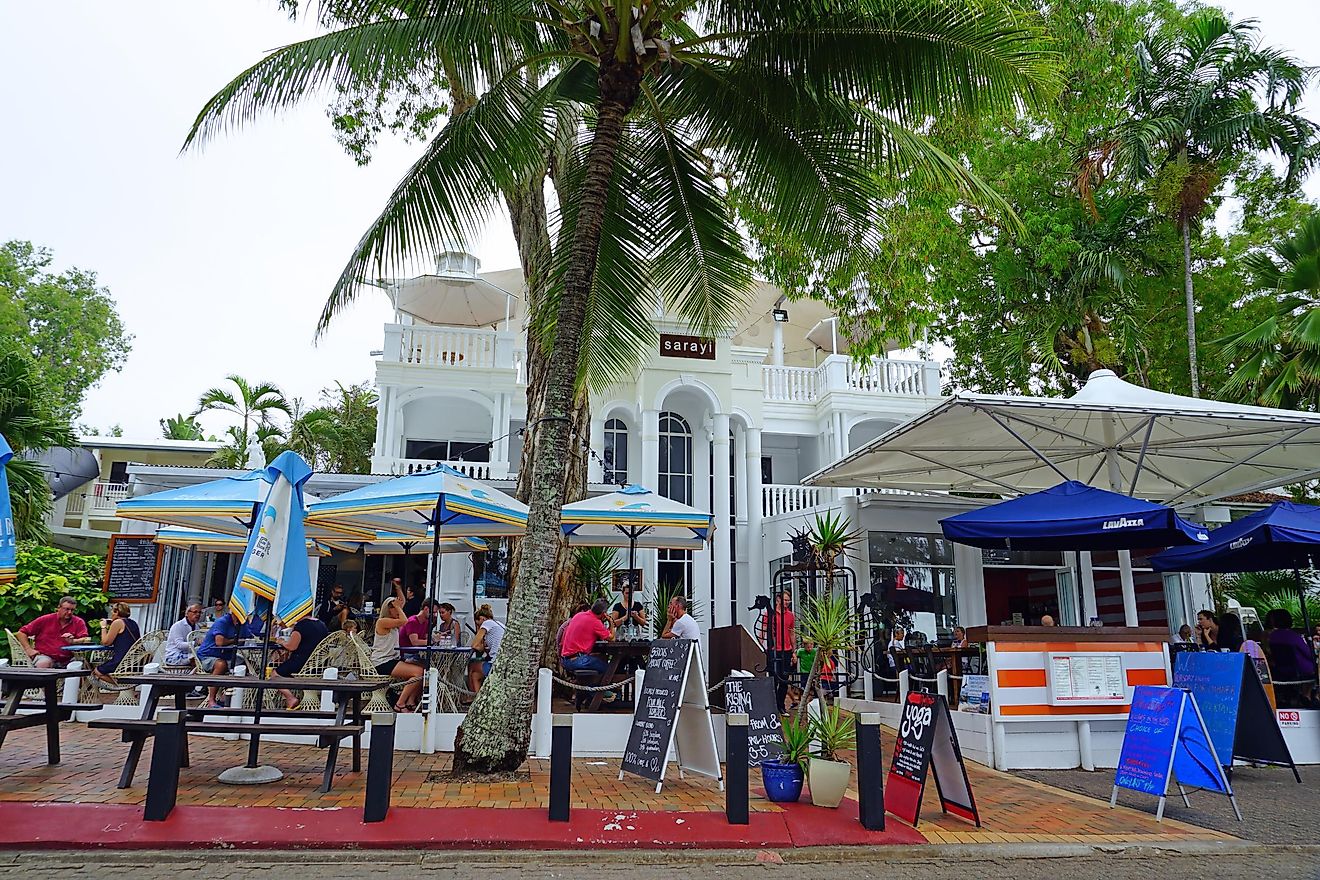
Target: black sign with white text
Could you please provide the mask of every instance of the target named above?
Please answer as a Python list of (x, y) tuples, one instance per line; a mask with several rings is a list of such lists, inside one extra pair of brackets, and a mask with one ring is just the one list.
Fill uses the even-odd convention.
[(657, 782), (661, 781), (682, 699), (692, 642), (683, 638), (652, 641), (641, 690), (637, 695), (633, 721), (621, 769)]
[(765, 761), (782, 761), (783, 744), (777, 698), (773, 680), (768, 677), (741, 677), (728, 679), (725, 683), (726, 712), (731, 713), (745, 713), (749, 716), (748, 739), (748, 765), (754, 767)]

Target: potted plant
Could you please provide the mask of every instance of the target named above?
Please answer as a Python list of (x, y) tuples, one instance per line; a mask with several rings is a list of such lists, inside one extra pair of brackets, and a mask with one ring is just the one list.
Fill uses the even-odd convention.
[(820, 687), (822, 674), (828, 665), (848, 650), (856, 650), (859, 640), (856, 616), (850, 607), (846, 596), (826, 594), (807, 601), (804, 609), (797, 621), (798, 632), (804, 644), (809, 640), (816, 651), (806, 677), (794, 719), (801, 725), (807, 725), (808, 706), (813, 696), (819, 697), (819, 709), (825, 710), (824, 689)]
[(809, 757), (812, 738), (812, 731), (810, 725), (797, 723), (792, 717), (784, 717), (782, 721), (781, 732), (784, 748), (782, 759), (777, 761), (771, 760), (761, 761), (761, 768), (763, 784), (768, 799), (773, 802), (797, 802), (801, 794), (804, 778), (804, 767)]
[(851, 776), (851, 766), (847, 761), (839, 760), (838, 752), (856, 748), (855, 718), (849, 713), (842, 712), (836, 704), (825, 708), (820, 715), (812, 719), (807, 736), (817, 742), (817, 752), (809, 758), (807, 773), (812, 804), (819, 806), (837, 807), (841, 801)]

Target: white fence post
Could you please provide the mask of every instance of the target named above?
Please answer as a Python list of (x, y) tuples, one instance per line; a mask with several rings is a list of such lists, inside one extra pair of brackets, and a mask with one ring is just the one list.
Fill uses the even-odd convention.
[(540, 758), (549, 758), (551, 749), (552, 693), (553, 683), (551, 670), (547, 668), (539, 668), (536, 695), (536, 708), (532, 724), (532, 733), (533, 753)]
[[(61, 700), (66, 703), (77, 703), (79, 688), (82, 682), (81, 678), (72, 677), (64, 679), (63, 684)], [(82, 660), (74, 660), (68, 664), (68, 670), (82, 670), (85, 666)]]
[[(334, 698), (333, 692), (329, 690), (322, 690), (320, 693), (320, 710), (326, 712), (331, 712), (335, 711)], [(337, 668), (333, 667), (328, 667), (323, 671), (322, 680), (333, 681), (338, 680), (339, 676), (339, 672)]]

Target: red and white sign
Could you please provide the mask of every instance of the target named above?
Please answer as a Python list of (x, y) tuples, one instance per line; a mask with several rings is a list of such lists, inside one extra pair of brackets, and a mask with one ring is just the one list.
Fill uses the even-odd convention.
[(1300, 720), (1300, 712), (1297, 710), (1276, 710), (1278, 722), (1281, 728), (1288, 728), (1286, 727), (1299, 728), (1301, 725)]

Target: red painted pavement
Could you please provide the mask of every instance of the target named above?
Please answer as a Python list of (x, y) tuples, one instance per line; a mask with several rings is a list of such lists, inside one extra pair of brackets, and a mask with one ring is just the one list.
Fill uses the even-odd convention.
[(181, 849), (201, 847), (280, 848), (546, 849), (583, 848), (782, 848), (821, 845), (872, 845), (925, 844), (924, 838), (912, 828), (890, 818), (886, 832), (866, 832), (857, 821), (857, 804), (847, 799), (837, 811), (803, 804), (786, 804), (784, 812), (753, 812), (748, 826), (729, 825), (722, 813), (573, 811), (569, 823), (550, 823), (543, 809), (393, 808), (383, 823), (363, 824), (360, 809), (292, 809), (269, 807), (178, 806), (166, 822), (143, 822), (141, 807), (129, 805), (57, 803), (0, 803), (0, 848), (59, 848)]

